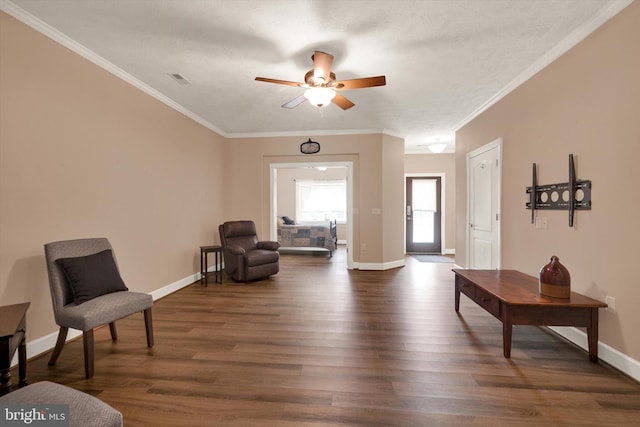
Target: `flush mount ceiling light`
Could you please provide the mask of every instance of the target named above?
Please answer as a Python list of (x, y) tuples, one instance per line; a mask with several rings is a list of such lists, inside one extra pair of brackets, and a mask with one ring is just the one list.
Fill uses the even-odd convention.
[(323, 87), (317, 87), (308, 89), (304, 93), (304, 97), (313, 105), (320, 108), (327, 106), (336, 95), (336, 92), (329, 88)]
[(443, 143), (436, 143), (428, 145), (428, 149), (433, 153), (441, 153), (446, 149), (447, 145)]

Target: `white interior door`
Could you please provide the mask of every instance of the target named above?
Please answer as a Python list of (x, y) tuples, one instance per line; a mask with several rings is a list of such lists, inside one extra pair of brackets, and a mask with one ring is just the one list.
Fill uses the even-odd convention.
[(499, 269), (501, 264), (500, 213), (501, 181), (501, 162), (502, 140), (499, 139), (467, 154), (468, 198), (468, 217), (467, 250), (468, 268), (475, 269)]

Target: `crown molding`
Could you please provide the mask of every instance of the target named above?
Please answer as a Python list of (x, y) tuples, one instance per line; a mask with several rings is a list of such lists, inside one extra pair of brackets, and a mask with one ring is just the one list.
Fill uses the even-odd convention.
[(8, 0), (0, 0), (0, 9), (13, 17), (84, 58), (128, 83), (205, 127), (228, 139), (299, 136), (374, 134), (384, 134), (404, 139), (404, 136), (396, 132), (384, 129), (336, 130), (321, 130), (243, 133), (226, 132), (216, 126), (135, 77), (81, 44), (67, 36)]
[(0, 0), (0, 9), (25, 24), (98, 66), (166, 105), (198, 123), (203, 126), (224, 137), (228, 137), (226, 133), (208, 121), (184, 107), (170, 98), (128, 73), (81, 44), (62, 33), (8, 0)]
[[(86, 47), (65, 35), (8, 0), (0, 0), (0, 9), (27, 25), (105, 70), (118, 77), (140, 90), (205, 127), (226, 138), (249, 138), (312, 135), (384, 134), (400, 138), (405, 138), (401, 134), (387, 130), (344, 130), (273, 132), (245, 133), (227, 133), (216, 126), (115, 65)], [(452, 128), (457, 131), (503, 98), (580, 42), (635, 0), (613, 0), (606, 5), (590, 20), (575, 30), (571, 34), (531, 65), (502, 89)]]
[(616, 15), (633, 2), (635, 0), (612, 0), (607, 4), (595, 15), (591, 19), (576, 29), (564, 39), (541, 57), (498, 92), (460, 122), (454, 126), (453, 131), (457, 131), (495, 104), (518, 87), (550, 64), (579, 43), (614, 16)]
[(343, 130), (319, 130), (308, 130), (271, 132), (229, 133), (225, 136), (230, 139), (249, 138), (287, 137), (292, 137), (309, 136), (313, 137), (320, 136), (345, 135), (383, 134), (400, 138), (403, 138), (403, 136), (388, 130), (382, 129), (365, 129)]

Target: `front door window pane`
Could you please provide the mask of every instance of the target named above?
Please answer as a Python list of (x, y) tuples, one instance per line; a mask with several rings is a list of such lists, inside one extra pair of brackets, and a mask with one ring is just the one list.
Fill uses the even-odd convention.
[(413, 243), (433, 243), (435, 238), (434, 233), (434, 218), (437, 211), (437, 203), (436, 180), (421, 179), (412, 181), (413, 224)]

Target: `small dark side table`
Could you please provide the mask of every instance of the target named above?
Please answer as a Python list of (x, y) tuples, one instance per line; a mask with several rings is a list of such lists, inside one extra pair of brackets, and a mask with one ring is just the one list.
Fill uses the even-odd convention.
[(10, 392), (11, 386), (11, 375), (10, 371), (12, 359), (17, 349), (19, 357), (19, 384), (22, 386), (27, 384), (26, 373), (26, 313), (31, 303), (23, 303), (5, 306), (0, 306), (0, 396)]
[[(208, 278), (211, 274), (215, 276), (216, 283), (222, 283), (222, 270), (221, 266), (222, 262), (222, 247), (219, 245), (211, 245), (209, 246), (201, 246), (200, 249), (201, 273), (201, 277), (200, 281), (202, 285), (203, 284), (208, 285)], [(207, 257), (209, 253), (215, 253), (215, 264), (214, 266), (215, 270), (210, 272), (208, 270), (208, 259)]]

